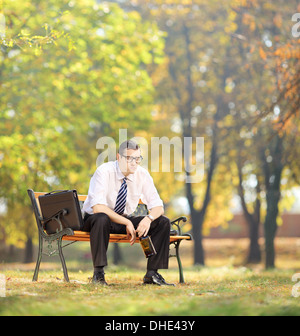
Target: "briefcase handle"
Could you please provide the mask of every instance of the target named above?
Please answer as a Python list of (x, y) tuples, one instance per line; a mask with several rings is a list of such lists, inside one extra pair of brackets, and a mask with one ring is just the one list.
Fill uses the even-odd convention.
[(68, 192), (71, 190), (55, 190), (53, 191), (52, 191), (48, 193), (44, 194), (46, 195), (50, 195), (61, 192)]

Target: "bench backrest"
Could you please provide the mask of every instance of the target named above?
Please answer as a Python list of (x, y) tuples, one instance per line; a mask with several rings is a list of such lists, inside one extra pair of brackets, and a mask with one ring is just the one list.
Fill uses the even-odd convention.
[[(27, 191), (30, 198), (38, 226), (39, 230), (43, 231), (42, 218), (40, 210), (39, 205), (38, 197), (46, 194), (46, 192), (35, 192), (31, 189), (28, 189)], [(133, 214), (135, 216), (142, 216), (147, 215), (148, 212), (147, 207), (144, 203), (140, 200), (137, 208)], [(78, 198), (80, 203), (81, 209), (83, 205), (83, 204), (87, 197), (87, 195), (78, 195)]]
[(36, 199), (35, 194), (33, 190), (32, 189), (28, 189), (27, 192), (31, 201), (32, 205), (32, 206), (36, 220), (39, 232), (40, 231), (43, 235), (44, 233), (44, 231), (42, 223), (42, 217), (40, 211), (39, 206), (37, 202), (37, 197)]

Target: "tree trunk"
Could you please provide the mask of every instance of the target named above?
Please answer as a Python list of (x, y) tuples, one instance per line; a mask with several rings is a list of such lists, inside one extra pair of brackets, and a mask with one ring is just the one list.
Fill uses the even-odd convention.
[(259, 222), (254, 220), (252, 220), (248, 222), (249, 228), (249, 236), (250, 240), (249, 249), (247, 260), (247, 263), (260, 263), (261, 261), (261, 252), (260, 247), (258, 242), (259, 236)]
[(264, 165), (266, 184), (266, 192), (267, 212), (264, 225), (265, 243), (265, 250), (266, 254), (265, 267), (267, 269), (275, 267), (275, 254), (274, 241), (277, 229), (277, 216), (279, 211), (278, 204), (280, 200), (281, 194), (280, 188), (281, 176), (283, 168), (283, 138), (277, 135), (275, 139), (275, 145), (272, 152), (272, 161), (269, 166), (266, 160)]
[(257, 181), (255, 208), (253, 213), (249, 213), (248, 207), (245, 200), (243, 185), (242, 166), (242, 159), (240, 153), (238, 154), (237, 164), (239, 180), (238, 192), (240, 197), (244, 215), (246, 221), (248, 225), (250, 242), (249, 247), (247, 259), (247, 263), (261, 263), (261, 254), (260, 247), (258, 242), (259, 236), (260, 217), (260, 213), (261, 203), (259, 197), (260, 190), (260, 186)]
[(204, 219), (200, 212), (193, 211), (192, 216), (192, 228), (194, 244), (194, 265), (205, 265), (205, 255), (203, 245), (202, 228)]
[(247, 208), (246, 202), (245, 202), (243, 193), (242, 193), (240, 189), (240, 196), (245, 219), (247, 223), (249, 231), (249, 238), (250, 242), (249, 247), (247, 259), (247, 263), (260, 263), (261, 261), (261, 252), (258, 240), (259, 240), (260, 213), (260, 202), (258, 198), (256, 201), (256, 206), (255, 211), (254, 213), (250, 213)]
[(275, 254), (274, 241), (277, 229), (277, 225), (278, 205), (280, 198), (280, 190), (270, 190), (267, 194), (267, 212), (265, 221), (264, 225), (265, 235), (265, 248), (266, 256), (265, 265), (266, 269), (275, 267)]
[(115, 265), (119, 265), (122, 260), (122, 256), (120, 248), (118, 244), (114, 244), (113, 251), (113, 264)]
[(33, 262), (33, 247), (32, 238), (29, 237), (27, 240), (25, 247), (24, 262), (25, 263), (29, 263)]

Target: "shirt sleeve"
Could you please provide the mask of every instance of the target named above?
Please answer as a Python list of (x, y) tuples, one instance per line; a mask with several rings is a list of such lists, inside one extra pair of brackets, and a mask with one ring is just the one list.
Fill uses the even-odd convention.
[(91, 208), (97, 204), (100, 204), (108, 206), (107, 199), (108, 188), (109, 180), (109, 175), (107, 171), (100, 166), (95, 172), (91, 180), (89, 189), (90, 205)]
[(153, 179), (149, 173), (147, 172), (145, 175), (145, 177), (142, 190), (142, 201), (146, 204), (148, 209), (150, 210), (155, 207), (160, 206), (164, 206), (162, 201), (160, 197), (154, 184)]

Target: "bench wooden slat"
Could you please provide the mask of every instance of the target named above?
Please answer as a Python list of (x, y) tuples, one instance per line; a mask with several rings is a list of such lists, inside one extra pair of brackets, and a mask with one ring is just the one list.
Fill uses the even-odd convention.
[[(88, 232), (78, 231), (74, 231), (74, 235), (69, 235), (63, 236), (63, 240), (72, 241), (90, 241), (90, 233)], [(113, 243), (116, 242), (128, 243), (131, 242), (127, 239), (127, 235), (123, 234), (110, 234), (110, 238), (109, 241)], [(192, 239), (188, 236), (180, 236), (176, 235), (178, 236), (170, 236), (170, 242), (173, 242), (179, 240), (188, 240)], [(139, 242), (139, 238), (137, 237), (135, 242)]]

